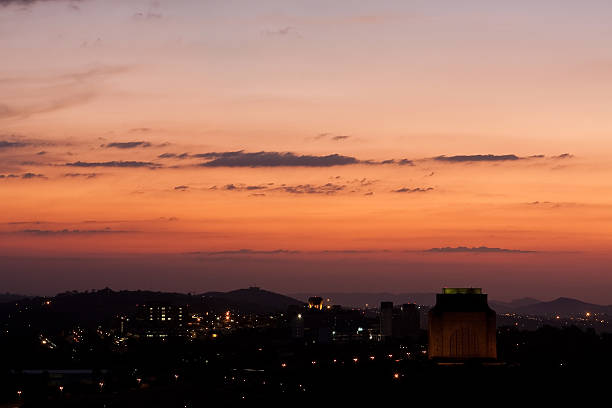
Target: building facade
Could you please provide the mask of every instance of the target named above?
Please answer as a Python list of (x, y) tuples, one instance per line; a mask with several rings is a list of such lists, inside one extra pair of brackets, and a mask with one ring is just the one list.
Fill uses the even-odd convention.
[(482, 288), (444, 288), (442, 294), (436, 294), (436, 304), (429, 312), (429, 325), (428, 329), (429, 339), (429, 359), (455, 360), (482, 359), (497, 359), (496, 338), (496, 313), (488, 306), (487, 295), (482, 293)]

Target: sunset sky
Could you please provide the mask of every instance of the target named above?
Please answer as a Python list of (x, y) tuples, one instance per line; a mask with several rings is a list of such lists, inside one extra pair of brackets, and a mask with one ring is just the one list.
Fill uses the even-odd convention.
[(434, 292), (445, 286), (481, 286), (492, 298), (505, 300), (527, 296), (548, 300), (562, 295), (612, 305), (612, 2), (605, 0), (505, 1), (193, 0), (0, 0), (0, 291), (41, 294), (106, 287), (194, 292), (232, 289), (254, 285), (279, 292), (338, 291)]

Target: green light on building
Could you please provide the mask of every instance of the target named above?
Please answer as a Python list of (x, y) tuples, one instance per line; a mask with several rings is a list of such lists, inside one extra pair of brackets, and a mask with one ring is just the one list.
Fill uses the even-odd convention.
[(443, 294), (447, 295), (462, 294), (482, 294), (482, 289), (480, 288), (443, 288)]

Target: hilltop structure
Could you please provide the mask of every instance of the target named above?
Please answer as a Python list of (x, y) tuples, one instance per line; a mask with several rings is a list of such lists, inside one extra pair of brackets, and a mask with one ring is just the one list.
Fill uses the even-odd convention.
[(496, 313), (488, 306), (487, 295), (482, 293), (482, 288), (443, 288), (443, 294), (436, 294), (436, 304), (429, 312), (429, 358), (441, 360), (496, 359), (497, 355), (496, 346)]

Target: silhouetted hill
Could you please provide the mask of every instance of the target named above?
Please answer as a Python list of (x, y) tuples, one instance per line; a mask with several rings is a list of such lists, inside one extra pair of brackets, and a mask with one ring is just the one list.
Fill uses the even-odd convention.
[(5, 293), (0, 293), (0, 303), (12, 302), (32, 297), (30, 296), (8, 293), (9, 292)]
[(547, 302), (541, 302), (517, 308), (514, 311), (521, 314), (546, 315), (559, 315), (563, 317), (571, 315), (580, 315), (588, 312), (593, 313), (602, 313), (612, 315), (612, 306), (608, 306), (592, 304), (569, 298), (561, 297), (560, 298)]
[(527, 297), (513, 300), (510, 302), (505, 302), (494, 300), (489, 300), (490, 307), (498, 313), (506, 313), (515, 312), (517, 308), (529, 306), (535, 304), (539, 303), (542, 301), (532, 298)]
[(138, 304), (155, 303), (164, 303), (174, 305), (187, 305), (192, 312), (221, 312), (227, 310), (239, 311), (245, 313), (255, 312), (260, 313), (286, 311), (289, 305), (302, 303), (300, 301), (278, 294), (256, 288), (238, 290), (226, 293), (220, 292), (212, 292), (202, 295), (146, 291), (115, 291), (108, 288), (89, 292), (69, 292), (61, 293), (53, 297), (38, 297), (23, 299), (6, 303), (0, 303), (0, 321), (17, 312), (21, 314), (23, 321), (27, 321), (31, 326), (40, 328), (51, 327), (66, 327), (76, 324), (87, 326), (91, 326), (109, 321), (118, 315), (130, 315), (135, 312)]
[(294, 298), (254, 287), (246, 289), (241, 289), (228, 292), (209, 292), (200, 295), (204, 301), (220, 305), (223, 304), (230, 305), (241, 310), (249, 312), (279, 312), (286, 311), (290, 305), (299, 305), (304, 303)]

